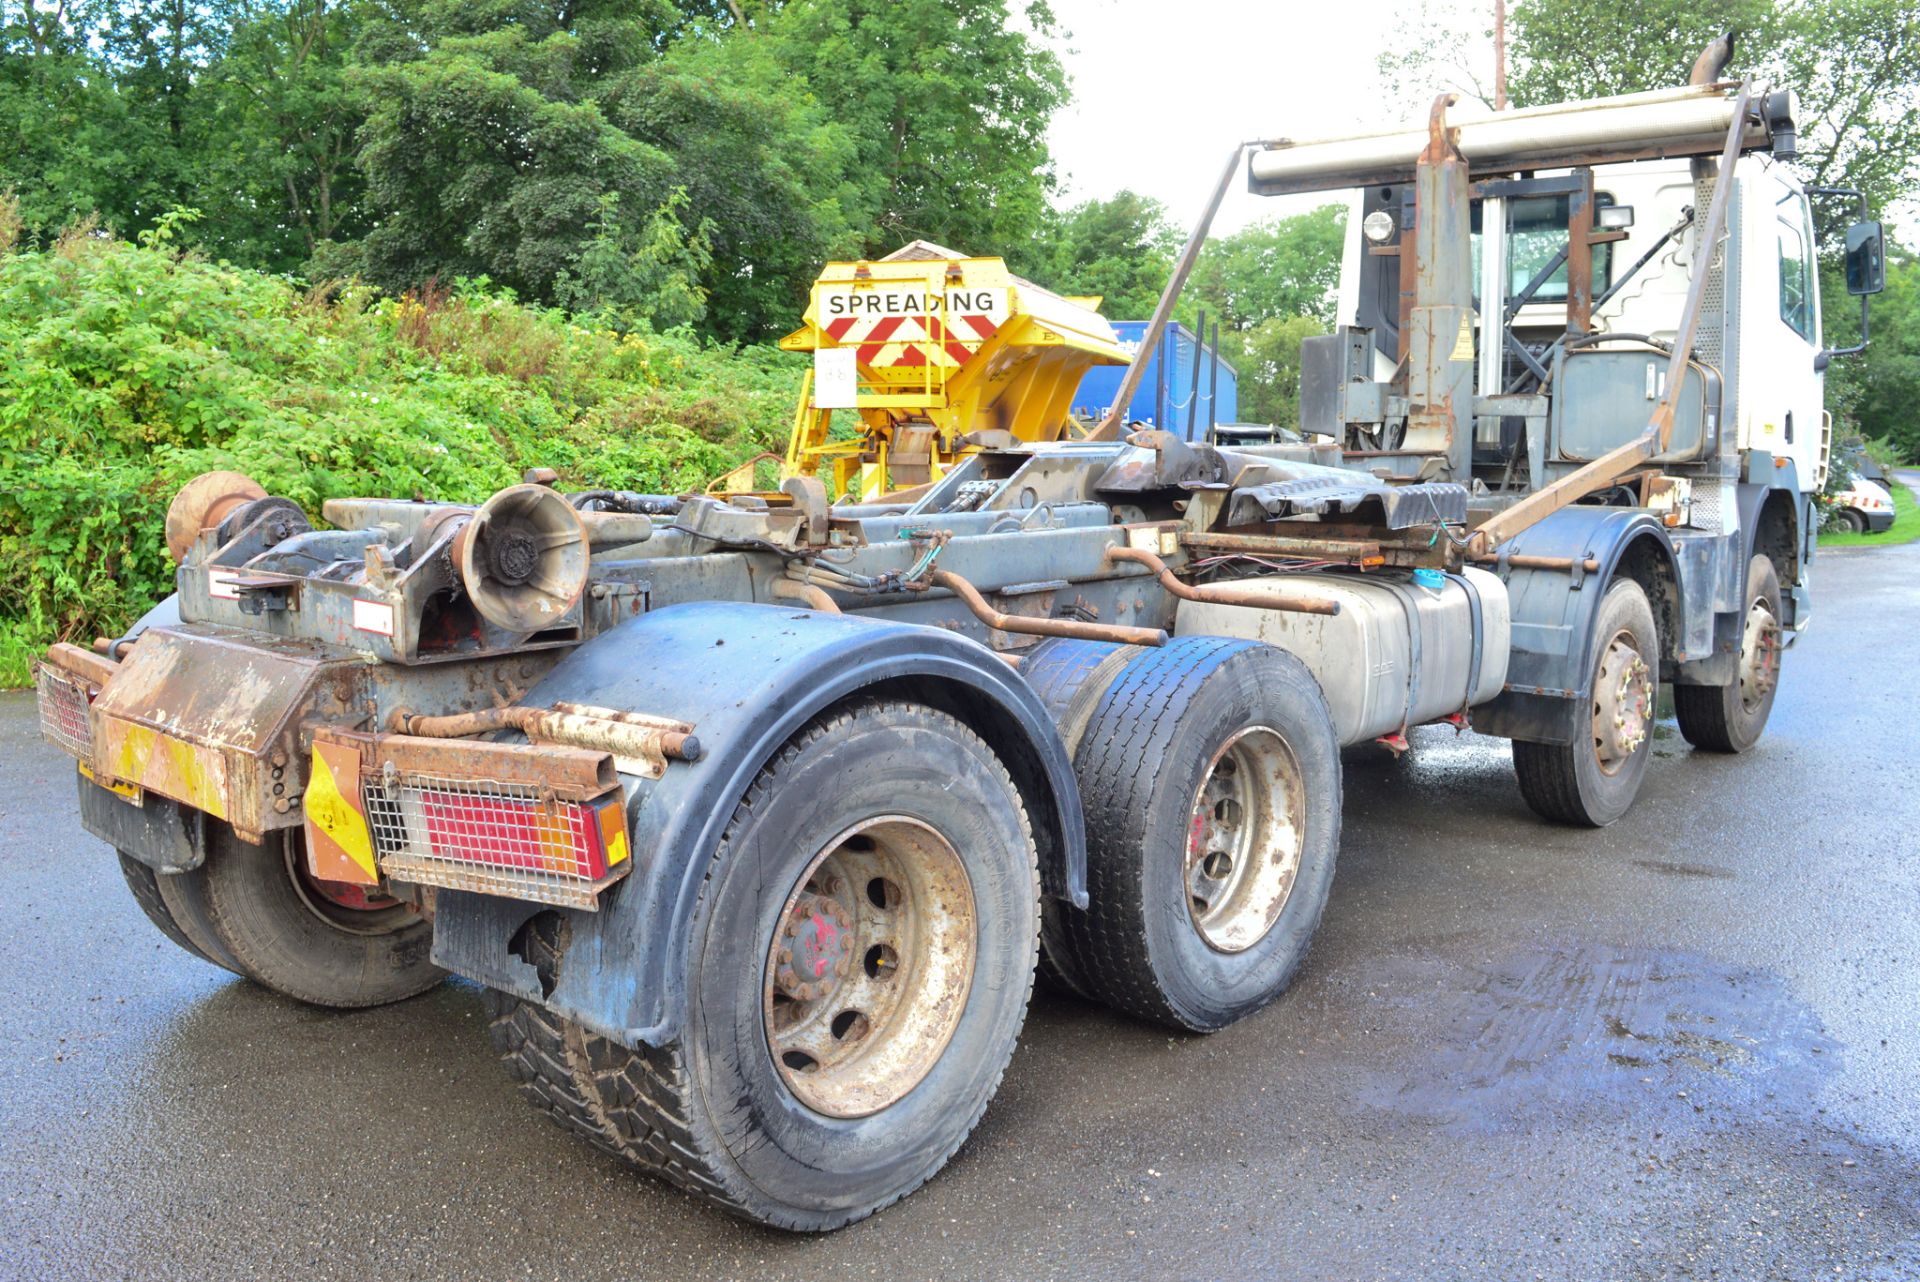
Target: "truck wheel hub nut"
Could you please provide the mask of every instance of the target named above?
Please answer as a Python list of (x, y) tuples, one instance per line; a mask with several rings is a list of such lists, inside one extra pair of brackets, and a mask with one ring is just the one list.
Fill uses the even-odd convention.
[(1749, 711), (1762, 704), (1778, 684), (1782, 646), (1780, 625), (1768, 603), (1764, 599), (1755, 601), (1748, 614), (1742, 639), (1739, 685), (1743, 704)]
[(1603, 767), (1612, 767), (1632, 756), (1647, 739), (1653, 710), (1653, 688), (1651, 669), (1626, 633), (1617, 634), (1604, 652), (1596, 679), (1593, 712), (1593, 735), (1596, 755)]
[(844, 905), (827, 895), (803, 894), (789, 913), (777, 951), (776, 983), (782, 992), (802, 1000), (828, 995), (849, 969), (852, 954), (853, 918)]
[(763, 1015), (773, 1066), (789, 1090), (803, 1105), (828, 1116), (851, 1118), (872, 1115), (905, 1097), (938, 1062), (967, 1008), (980, 931), (969, 874), (954, 844), (928, 824), (899, 814), (865, 820), (832, 838), (807, 866), (776, 918), (763, 983)]

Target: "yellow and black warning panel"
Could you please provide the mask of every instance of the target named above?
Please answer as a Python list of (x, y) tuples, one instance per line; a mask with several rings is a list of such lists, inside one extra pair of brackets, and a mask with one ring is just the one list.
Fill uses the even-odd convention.
[[(886, 491), (932, 482), (973, 446), (988, 440), (1059, 440), (1070, 432), (1070, 400), (1084, 373), (1094, 365), (1127, 363), (1129, 356), (1093, 298), (1067, 298), (1020, 278), (998, 257), (976, 258), (918, 240), (880, 260), (829, 263), (813, 285), (803, 327), (780, 341), (783, 349), (813, 352), (815, 365), (806, 378), (785, 463), (786, 476), (830, 471), (835, 492), (869, 498)], [(852, 433), (833, 431), (836, 411), (854, 418), (859, 428)]]

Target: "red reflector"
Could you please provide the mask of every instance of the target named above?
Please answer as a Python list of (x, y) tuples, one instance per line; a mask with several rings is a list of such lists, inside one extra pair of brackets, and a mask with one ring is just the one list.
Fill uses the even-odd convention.
[(593, 881), (607, 876), (608, 863), (600, 826), (591, 808), (567, 801), (548, 806), (532, 801), (495, 796), (422, 789), (420, 802), (432, 854), (439, 858), (499, 868), (557, 873)]

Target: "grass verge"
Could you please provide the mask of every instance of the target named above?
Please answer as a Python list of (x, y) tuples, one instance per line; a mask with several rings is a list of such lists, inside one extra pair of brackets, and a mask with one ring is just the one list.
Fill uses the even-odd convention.
[(1920, 539), (1920, 506), (1910, 488), (1896, 477), (1889, 488), (1897, 514), (1890, 529), (1880, 534), (1843, 532), (1837, 529), (1823, 529), (1818, 540), (1820, 548), (1880, 547), (1906, 544)]

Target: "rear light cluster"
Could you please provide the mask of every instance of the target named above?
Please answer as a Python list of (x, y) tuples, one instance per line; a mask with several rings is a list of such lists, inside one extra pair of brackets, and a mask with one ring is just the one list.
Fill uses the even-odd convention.
[(91, 759), (92, 747), (89, 709), (93, 693), (84, 683), (46, 664), (39, 664), (36, 670), (37, 699), (42, 734), (51, 743), (84, 762)]
[(598, 893), (631, 867), (621, 791), (588, 801), (561, 800), (525, 784), (416, 776), (388, 783), (368, 781), (365, 794), (366, 816), (380, 872), (395, 880), (570, 907), (595, 908)]

